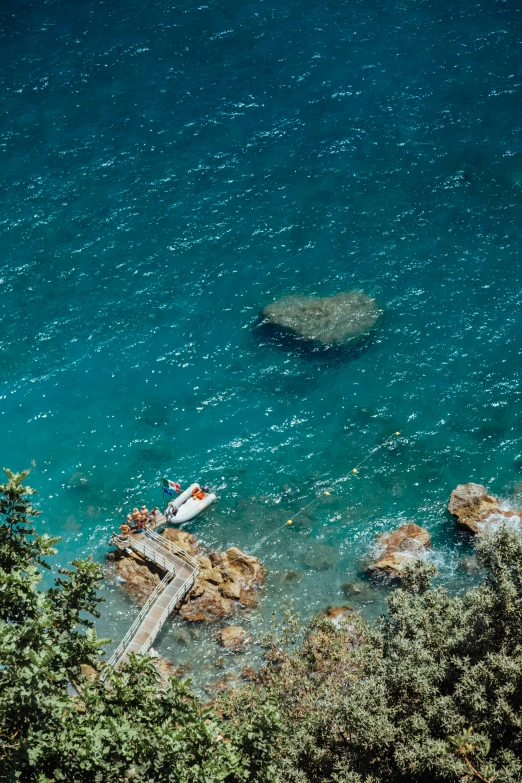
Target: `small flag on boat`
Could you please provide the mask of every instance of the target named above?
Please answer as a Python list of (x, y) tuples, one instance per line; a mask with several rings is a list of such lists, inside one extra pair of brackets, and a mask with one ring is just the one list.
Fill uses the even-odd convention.
[(182, 492), (181, 491), (180, 484), (176, 482), (163, 478), (162, 482), (165, 493), (170, 495), (174, 494), (169, 490), (174, 490), (178, 493)]

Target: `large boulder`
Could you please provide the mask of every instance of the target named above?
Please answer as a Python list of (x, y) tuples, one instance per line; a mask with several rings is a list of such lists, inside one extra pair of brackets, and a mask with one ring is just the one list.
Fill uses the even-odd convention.
[(448, 506), (448, 511), (457, 518), (458, 525), (473, 533), (481, 533), (490, 523), (512, 518), (520, 518), (520, 513), (515, 511), (502, 508), (502, 504), (499, 499), (488, 494), (484, 486), (473, 483), (459, 484), (451, 494)]
[(421, 557), (426, 548), (430, 546), (431, 542), (428, 531), (414, 523), (407, 523), (391, 533), (381, 534), (376, 537), (376, 543), (381, 552), (376, 562), (371, 565), (369, 570), (374, 573), (379, 572), (398, 578), (402, 577), (405, 569), (408, 564)]
[(234, 652), (242, 651), (243, 650), (252, 643), (252, 635), (245, 629), (239, 626), (228, 626), (218, 632), (218, 638), (220, 643), (224, 648)]
[(162, 534), (162, 538), (167, 541), (171, 542), (182, 549), (194, 558), (198, 554), (200, 550), (195, 536), (189, 532), (175, 528), (171, 528), (167, 527)]
[(152, 592), (162, 579), (163, 573), (157, 568), (140, 557), (135, 553), (126, 554), (120, 553), (117, 549), (115, 560), (116, 567), (119, 578), (124, 584), (126, 591), (136, 598), (140, 602), (144, 601)]
[(198, 583), (199, 579), (194, 588), (188, 595), (184, 602), (179, 606), (179, 615), (185, 619), (194, 622), (212, 622), (229, 617), (233, 614), (234, 608), (234, 602), (230, 599), (224, 597), (218, 592), (204, 583)]
[(263, 315), (266, 323), (280, 328), (299, 338), (327, 347), (342, 347), (357, 343), (363, 339), (374, 328), (382, 313), (375, 300), (363, 293), (351, 291), (340, 293), (330, 297), (310, 297), (299, 295), (293, 295), (282, 297), (264, 308)]
[(248, 555), (235, 546), (223, 552), (216, 552), (199, 558), (201, 570), (194, 587), (180, 608), (180, 616), (195, 622), (208, 622), (232, 616), (235, 606), (252, 606), (256, 604), (255, 592), (264, 582), (266, 570), (259, 559)]

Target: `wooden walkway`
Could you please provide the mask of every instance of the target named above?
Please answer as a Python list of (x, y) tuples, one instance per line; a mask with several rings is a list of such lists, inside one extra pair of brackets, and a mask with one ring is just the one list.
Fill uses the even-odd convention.
[(166, 518), (161, 514), (157, 514), (153, 524), (147, 527), (145, 532), (137, 535), (131, 534), (123, 538), (119, 536), (113, 537), (112, 542), (121, 548), (134, 551), (163, 570), (165, 575), (148, 599), (129, 630), (109, 661), (109, 665), (115, 668), (128, 659), (129, 653), (144, 654), (149, 650), (167, 618), (176, 606), (193, 586), (200, 569), (199, 563), (174, 543), (160, 537), (154, 530), (166, 524)]

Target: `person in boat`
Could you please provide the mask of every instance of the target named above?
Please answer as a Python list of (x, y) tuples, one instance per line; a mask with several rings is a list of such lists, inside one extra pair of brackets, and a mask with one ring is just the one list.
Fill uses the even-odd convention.
[(139, 508), (134, 508), (131, 515), (132, 520), (137, 527), (140, 517), (140, 513), (138, 509)]
[(200, 488), (196, 487), (192, 490), (192, 496), (198, 500), (203, 500), (206, 496), (204, 492), (200, 489)]
[(122, 531), (122, 535), (126, 536), (130, 534), (131, 530), (130, 526), (126, 523), (128, 522), (124, 522), (120, 527), (121, 531)]
[(166, 511), (166, 517), (168, 521), (172, 521), (173, 519), (176, 515), (178, 511), (178, 509), (176, 505), (175, 505), (173, 501), (171, 501), (168, 505)]

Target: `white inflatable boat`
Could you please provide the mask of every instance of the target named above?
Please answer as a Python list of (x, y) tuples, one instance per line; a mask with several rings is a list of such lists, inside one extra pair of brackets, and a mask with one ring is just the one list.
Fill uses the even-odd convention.
[(188, 521), (192, 519), (216, 500), (216, 495), (213, 493), (203, 493), (205, 498), (199, 499), (193, 494), (194, 490), (201, 492), (201, 486), (197, 483), (193, 483), (174, 500), (168, 504), (165, 514), (168, 523), (177, 525)]

